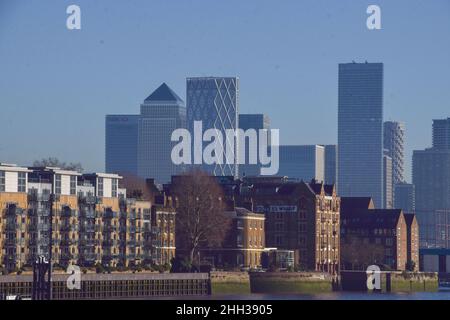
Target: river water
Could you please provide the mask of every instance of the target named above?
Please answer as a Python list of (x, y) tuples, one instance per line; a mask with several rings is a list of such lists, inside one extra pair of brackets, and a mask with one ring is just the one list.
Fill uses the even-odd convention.
[(175, 297), (176, 300), (190, 299), (201, 300), (450, 300), (450, 291), (440, 291), (438, 292), (425, 292), (403, 293), (372, 293), (350, 292), (337, 292), (314, 294), (253, 294), (231, 295), (218, 295), (195, 297)]

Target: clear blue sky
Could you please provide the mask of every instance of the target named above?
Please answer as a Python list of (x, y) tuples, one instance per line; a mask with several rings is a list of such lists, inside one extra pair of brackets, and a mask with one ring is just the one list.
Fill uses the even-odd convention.
[[(354, 61), (384, 62), (385, 66), (385, 119), (405, 121), (407, 130), (407, 161), (409, 165), (412, 150), (429, 146), (431, 142), (431, 119), (450, 116), (450, 0), (361, 1), (349, 0), (310, 1), (220, 0), (137, 0), (133, 1), (77, 0), (30, 1), (0, 0), (0, 161), (26, 165), (38, 158), (54, 155), (64, 161), (81, 161), (87, 171), (104, 170), (104, 115), (118, 113), (138, 113), (141, 101), (162, 82), (167, 82), (181, 97), (185, 98), (185, 78), (189, 76), (239, 76), (241, 81), (240, 109), (242, 113), (265, 113), (270, 116), (273, 128), (280, 128), (281, 142), (293, 144), (337, 143), (337, 79), (338, 63)], [(366, 27), (366, 9), (369, 4), (379, 4), (382, 11), (382, 31), (369, 31)], [(80, 5), (82, 13), (82, 31), (66, 30), (66, 7), (71, 4)]]

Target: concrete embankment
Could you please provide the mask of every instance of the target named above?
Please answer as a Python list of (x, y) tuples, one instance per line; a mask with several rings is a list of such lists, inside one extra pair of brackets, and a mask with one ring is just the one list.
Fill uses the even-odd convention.
[(250, 288), (250, 278), (248, 272), (217, 272), (210, 272), (211, 286), (211, 290), (212, 294), (247, 294), (251, 293)]
[(332, 278), (329, 274), (309, 272), (253, 272), (249, 273), (245, 272), (211, 272), (211, 282), (212, 294), (237, 294), (260, 293), (310, 293), (331, 292), (333, 288), (332, 283)]

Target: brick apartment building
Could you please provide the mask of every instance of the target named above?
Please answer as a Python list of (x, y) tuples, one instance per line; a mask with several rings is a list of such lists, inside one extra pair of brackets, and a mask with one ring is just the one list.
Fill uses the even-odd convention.
[(341, 197), (341, 264), (343, 269), (365, 269), (369, 265), (376, 264), (388, 269), (397, 270), (405, 270), (408, 261), (413, 261), (418, 268), (418, 225), (414, 215), (405, 215), (401, 209), (375, 209), (371, 198), (364, 197), (360, 198)]
[(235, 207), (233, 210), (225, 212), (231, 221), (229, 229), (221, 248), (201, 248), (200, 253), (202, 262), (206, 262), (217, 267), (244, 267), (255, 268), (261, 266), (261, 259), (262, 255), (265, 250), (265, 234), (264, 230), (265, 226), (264, 221), (265, 219), (264, 214), (255, 213), (245, 208)]
[(240, 188), (238, 201), (252, 205), (255, 212), (265, 213), (265, 221), (266, 247), (270, 247), (287, 250), (293, 250), (295, 254), (295, 264), (304, 270), (311, 270), (335, 273), (339, 271), (340, 255), (339, 251), (340, 199), (337, 195), (334, 185), (327, 185), (313, 181), (309, 182), (295, 182), (280, 178), (245, 178)]

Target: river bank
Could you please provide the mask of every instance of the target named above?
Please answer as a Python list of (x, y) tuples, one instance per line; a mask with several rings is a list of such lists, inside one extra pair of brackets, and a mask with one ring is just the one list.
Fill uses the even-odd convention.
[[(326, 273), (310, 272), (255, 272), (251, 273), (243, 272), (211, 272), (210, 276), (211, 280), (211, 291), (212, 295), (283, 294), (324, 294), (331, 293), (335, 291), (357, 291), (362, 292), (367, 291), (367, 276), (365, 272), (343, 272), (339, 278), (333, 277)], [(438, 292), (438, 277), (436, 273), (406, 272), (383, 272), (381, 275), (381, 292), (405, 293), (420, 292)]]

